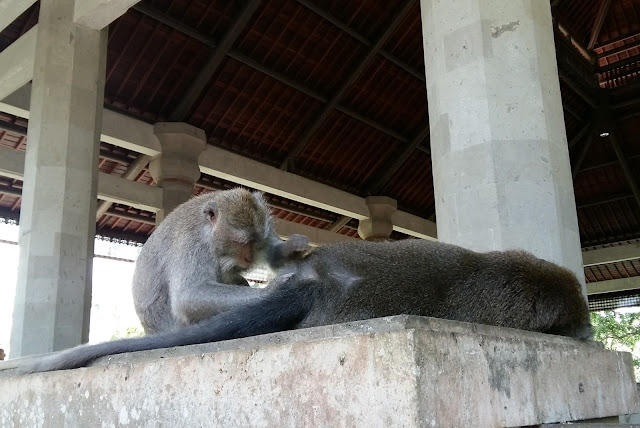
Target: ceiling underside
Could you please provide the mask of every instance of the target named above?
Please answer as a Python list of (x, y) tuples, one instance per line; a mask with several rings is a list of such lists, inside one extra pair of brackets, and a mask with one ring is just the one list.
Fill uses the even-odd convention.
[[(210, 144), (360, 196), (382, 195), (397, 199), (399, 209), (434, 221), (435, 215), (419, 2), (415, 0), (401, 2), (317, 0), (212, 1), (166, 0), (144, 0), (110, 25), (104, 106), (151, 123), (159, 121), (183, 121), (205, 130)], [(556, 49), (582, 245), (586, 249), (640, 241), (640, 140), (640, 0), (551, 0), (553, 16), (556, 23)], [(111, 205), (97, 222), (99, 235), (144, 241), (153, 229), (154, 214), (125, 206)], [(270, 195), (269, 200), (277, 217), (328, 230), (341, 219), (341, 215)], [(123, 176), (139, 154), (105, 143), (101, 144), (100, 171)], [(27, 121), (0, 113), (0, 144), (20, 150), (25, 149)], [(640, 275), (640, 262), (634, 261), (585, 268), (588, 282)], [(19, 218), (21, 181), (0, 177), (0, 215), (6, 218)], [(0, 34), (1, 51), (37, 23), (37, 3)], [(616, 123), (609, 137), (600, 137), (602, 104), (609, 105)], [(195, 192), (230, 187), (234, 184), (203, 174)], [(357, 221), (351, 220), (338, 232), (357, 237)], [(144, 169), (132, 179), (151, 184), (149, 173)], [(406, 237), (396, 231), (394, 240)]]

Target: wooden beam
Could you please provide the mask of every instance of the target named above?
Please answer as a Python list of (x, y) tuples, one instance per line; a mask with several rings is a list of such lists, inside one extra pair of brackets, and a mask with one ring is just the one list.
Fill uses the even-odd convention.
[(589, 295), (631, 290), (638, 289), (640, 288), (640, 277), (623, 278), (611, 280), (600, 281), (586, 284), (587, 288), (587, 294)]
[(205, 35), (177, 20), (164, 14), (153, 8), (148, 6), (144, 3), (135, 4), (132, 9), (175, 30), (180, 32), (187, 36), (196, 40), (211, 48), (215, 48), (217, 46), (216, 42), (212, 38)]
[[(128, 165), (127, 169), (123, 175), (122, 178), (129, 180), (135, 180), (140, 173), (146, 168), (148, 164), (151, 159), (151, 157), (143, 154), (139, 154), (135, 161)], [(102, 200), (97, 204), (96, 215), (97, 220), (110, 209), (113, 204), (113, 202)]]
[[(226, 55), (288, 86), (297, 90), (302, 93), (323, 103), (328, 103), (330, 98), (315, 90), (300, 83), (282, 73), (271, 69), (263, 65), (242, 53), (234, 50), (229, 50)], [(215, 50), (218, 46), (214, 40), (202, 34), (180, 22), (144, 5), (137, 5), (133, 8), (139, 12), (207, 45)], [(403, 142), (407, 141), (406, 137), (391, 129), (382, 125), (375, 121), (366, 117), (347, 107), (341, 106), (335, 107), (345, 114), (374, 128), (398, 140)], [(424, 75), (414, 69), (410, 68), (399, 60), (391, 55), (380, 52), (384, 56), (411, 74), (418, 77), (424, 82)], [(176, 111), (176, 116), (173, 120), (184, 120), (179, 118)], [(367, 47), (371, 43), (365, 39)], [(201, 92), (193, 91), (200, 96)], [(207, 82), (211, 79), (204, 78)], [(317, 7), (313, 6), (315, 12)]]
[(606, 51), (601, 54), (598, 55), (598, 59), (600, 59), (619, 54), (633, 48), (636, 48), (640, 46), (640, 40), (636, 40), (631, 43)]
[[(336, 213), (358, 219), (368, 218), (369, 212), (364, 198), (279, 169), (225, 150), (218, 147), (210, 146), (199, 156), (200, 169), (204, 173), (289, 199)], [(154, 156), (160, 154), (161, 148), (152, 125), (104, 108), (102, 116), (103, 120), (101, 140), (136, 152)], [(435, 223), (409, 213), (397, 211), (393, 216), (394, 230), (419, 238), (436, 239), (436, 227)], [(0, 103), (0, 109), (15, 108), (28, 116), (28, 96), (24, 104), (12, 105)]]
[(592, 131), (593, 127), (590, 123), (586, 123), (581, 129), (578, 134), (571, 139), (568, 144), (570, 150), (571, 149), (588, 133)]
[(611, 4), (612, 0), (601, 0), (600, 7), (598, 11), (592, 28), (589, 42), (587, 46), (587, 50), (593, 50), (597, 42), (601, 32), (602, 27), (610, 9)]
[(614, 263), (637, 259), (640, 259), (640, 243), (635, 243), (631, 244), (628, 244), (586, 251), (582, 252), (584, 266), (590, 266)]
[(24, 172), (25, 152), (17, 150), (4, 146), (0, 146), (0, 176), (7, 177), (17, 180), (22, 180)]
[(623, 194), (612, 196), (605, 199), (601, 199), (583, 202), (576, 205), (577, 209), (582, 209), (605, 204), (622, 200), (630, 199), (634, 197), (633, 194), (628, 193)]
[(623, 172), (633, 194), (637, 204), (640, 206), (640, 188), (627, 159), (624, 154), (620, 145), (615, 131), (612, 130), (609, 135), (609, 139), (618, 159), (619, 162), (623, 170)]
[(373, 120), (366, 117), (352, 109), (347, 107), (337, 105), (335, 109), (359, 121), (368, 125), (373, 128), (378, 130), (395, 139), (404, 143), (408, 142), (407, 138), (392, 129), (385, 126)]
[(95, 30), (102, 30), (118, 18), (126, 13), (126, 11), (141, 0), (78, 0), (75, 2), (74, 15), (74, 22), (81, 26)]
[(575, 182), (576, 177), (580, 171), (581, 167), (593, 141), (594, 136), (592, 132), (588, 137), (580, 151), (575, 163), (572, 168), (572, 178)]
[[(363, 44), (368, 47), (373, 46), (372, 42), (345, 23), (336, 17), (324, 11), (313, 2), (308, 0), (298, 0), (296, 1), (321, 17)], [(425, 81), (424, 69), (416, 69), (394, 55), (380, 48), (379, 54), (399, 67), (423, 82)]]
[(170, 121), (185, 121), (197, 102), (201, 99), (204, 94), (205, 89), (213, 76), (220, 66), (237, 38), (246, 27), (249, 21), (261, 3), (261, 0), (249, 0), (239, 15), (225, 34), (213, 53), (208, 59), (206, 64), (196, 77), (179, 103), (170, 115)]
[(327, 230), (331, 231), (336, 233), (346, 225), (352, 218), (348, 216), (342, 216), (332, 224)]
[(239, 52), (235, 51), (229, 51), (228, 56), (254, 69), (271, 77), (276, 80), (301, 92), (323, 103), (328, 102), (328, 97), (311, 88), (297, 82), (284, 74), (268, 68), (254, 60)]
[(627, 33), (619, 36), (608, 40), (603, 43), (599, 44), (596, 45), (595, 48), (602, 48), (609, 45), (614, 44), (618, 42), (625, 41), (628, 39), (634, 38), (640, 35), (640, 31), (635, 31), (637, 32)]
[[(148, 217), (119, 211), (119, 210), (112, 209), (104, 212), (103, 214), (110, 216), (115, 217), (125, 220), (139, 222), (144, 224), (155, 225), (156, 223), (154, 219)], [(98, 230), (95, 234), (99, 234)]]
[[(282, 197), (360, 220), (369, 217), (369, 211), (364, 198), (340, 190), (247, 158), (214, 146), (209, 146), (199, 157), (200, 169), (204, 173)], [(408, 213), (396, 211), (393, 218), (394, 230), (416, 237), (427, 239), (435, 239), (437, 233), (435, 223)]]
[(429, 137), (429, 132), (430, 128), (428, 122), (416, 135), (409, 143), (403, 146), (398, 154), (393, 156), (395, 160), (382, 171), (379, 177), (368, 189), (368, 193), (375, 195), (379, 193), (381, 189), (393, 176), (402, 166), (425, 138)]
[(9, 187), (0, 186), (0, 196), (3, 195), (8, 195), (16, 197), (21, 197), (22, 195), (22, 190), (20, 189)]
[(302, 234), (308, 237), (312, 245), (321, 245), (340, 242), (357, 241), (361, 240), (359, 238), (355, 238), (340, 234), (331, 231), (291, 222), (280, 219), (276, 219), (274, 223), (277, 234), (284, 238), (294, 234)]
[(594, 108), (598, 105), (597, 104), (594, 99), (594, 97), (582, 88), (563, 70), (559, 70), (559, 76), (567, 86), (568, 86), (577, 94), (588, 104)]
[(32, 80), (36, 48), (37, 24), (0, 53), (0, 101), (8, 96)]
[(37, 1), (35, 0), (0, 0), (0, 32), (6, 28), (12, 23), (30, 7)]
[[(147, 211), (156, 211), (161, 208), (162, 196), (162, 192), (160, 188), (151, 186), (141, 183), (133, 182), (121, 177), (100, 172), (98, 175), (98, 197), (100, 199), (117, 203), (121, 203)], [(22, 180), (24, 173), (25, 152), (20, 151), (6, 147), (0, 146), (0, 175), (15, 179)]]
[(300, 154), (334, 109), (340, 100), (366, 68), (372, 60), (396, 29), (409, 12), (414, 6), (414, 0), (405, 0), (401, 9), (395, 16), (391, 23), (377, 41), (360, 60), (358, 64), (345, 79), (341, 86), (322, 109), (312, 124), (309, 125), (306, 132), (295, 142), (292, 148), (280, 167), (281, 169), (286, 170), (292, 160)]

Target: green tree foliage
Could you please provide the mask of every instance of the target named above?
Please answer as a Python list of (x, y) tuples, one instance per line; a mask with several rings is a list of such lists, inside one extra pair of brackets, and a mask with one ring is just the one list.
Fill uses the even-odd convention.
[(621, 313), (610, 310), (611, 311), (591, 312), (591, 322), (594, 328), (594, 339), (603, 343), (607, 349), (631, 352), (634, 354), (633, 360), (637, 375), (640, 368), (640, 358), (637, 357), (636, 346), (640, 341), (640, 312), (632, 313)]

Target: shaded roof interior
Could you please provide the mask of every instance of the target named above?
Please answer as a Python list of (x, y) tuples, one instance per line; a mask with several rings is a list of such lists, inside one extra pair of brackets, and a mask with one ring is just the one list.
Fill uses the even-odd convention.
[[(414, 0), (400, 2), (316, 0), (214, 1), (144, 0), (110, 25), (104, 106), (151, 123), (168, 120), (184, 121), (206, 131), (208, 143), (360, 196), (383, 195), (397, 199), (399, 209), (433, 221), (435, 217), (419, 2)], [(551, 0), (553, 17), (560, 27), (556, 31), (556, 50), (572, 168), (582, 246), (587, 249), (640, 240), (640, 204), (634, 190), (640, 179), (640, 82), (640, 0)], [(97, 221), (99, 235), (142, 241), (153, 231), (154, 214), (115, 204)], [(325, 230), (341, 218), (337, 214), (268, 194), (275, 216)], [(121, 176), (139, 154), (104, 143), (101, 147), (100, 171)], [(20, 150), (25, 149), (27, 121), (0, 113), (0, 144)], [(18, 219), (22, 182), (0, 176), (0, 216)], [(640, 275), (640, 264), (636, 261), (585, 268), (588, 282)], [(37, 23), (37, 3), (0, 34), (0, 51)], [(599, 137), (603, 126), (597, 106), (607, 99), (617, 123), (609, 137)], [(231, 187), (235, 184), (203, 174), (195, 192)], [(351, 220), (338, 232), (357, 237), (357, 221)], [(628, 175), (614, 149), (616, 142), (624, 154)], [(150, 174), (145, 170), (134, 179), (152, 184)], [(582, 47), (595, 59), (591, 64), (578, 50)], [(407, 237), (394, 231), (393, 239)]]

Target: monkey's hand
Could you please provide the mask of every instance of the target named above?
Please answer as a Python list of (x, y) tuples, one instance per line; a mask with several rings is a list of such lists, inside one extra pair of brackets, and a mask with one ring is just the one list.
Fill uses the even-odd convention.
[(271, 289), (278, 287), (287, 282), (293, 275), (293, 273), (286, 273), (288, 274), (283, 274), (276, 277), (269, 283), (268, 288)]
[(275, 270), (279, 269), (289, 262), (296, 262), (302, 259), (310, 249), (309, 239), (303, 235), (293, 234), (285, 242), (274, 236), (276, 242), (271, 244), (268, 250), (266, 260), (270, 267)]
[(302, 257), (306, 251), (310, 249), (310, 242), (307, 236), (296, 234), (294, 234), (289, 237), (289, 239), (283, 243), (283, 250), (282, 252), (285, 259), (290, 259)]

